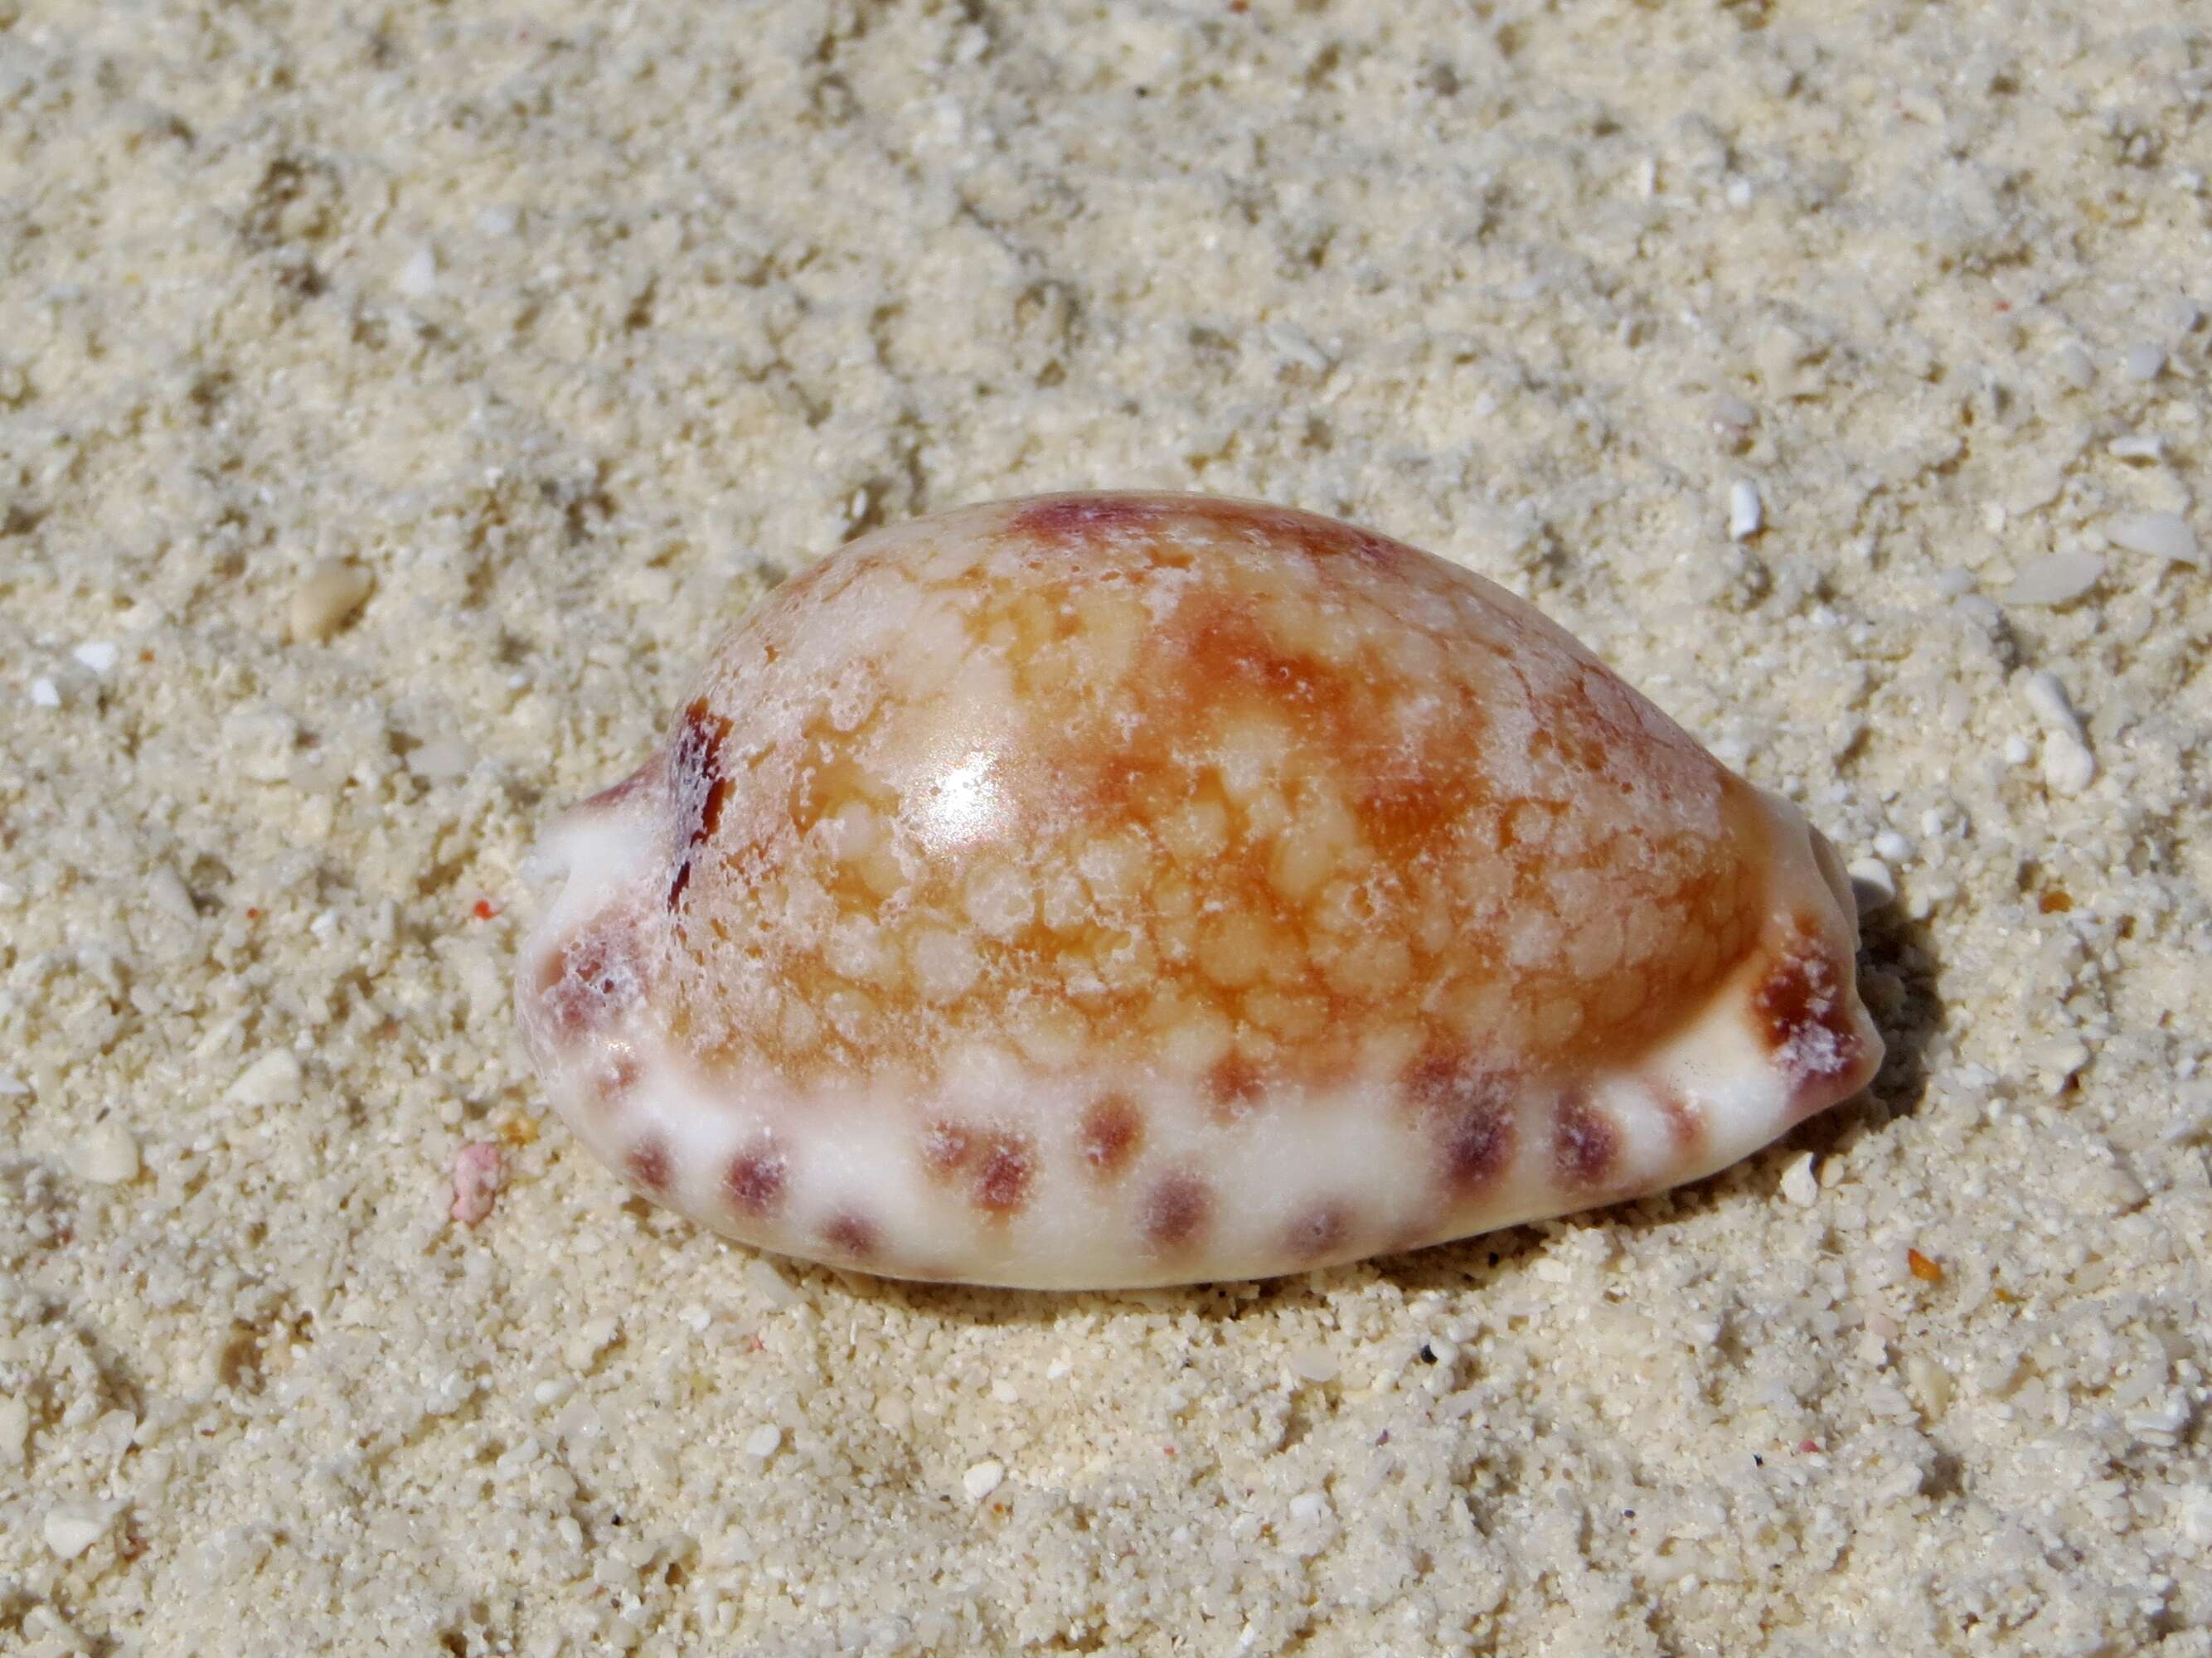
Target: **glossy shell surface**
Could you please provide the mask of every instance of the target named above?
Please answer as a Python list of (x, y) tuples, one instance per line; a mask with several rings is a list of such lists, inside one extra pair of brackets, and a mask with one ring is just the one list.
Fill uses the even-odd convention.
[(549, 902), (523, 953), (518, 993), (524, 1031), (556, 1106), (584, 1142), (642, 1191), (722, 1233), (769, 1249), (896, 1276), (1045, 1287), (1120, 1286), (1268, 1275), (1419, 1246), (1665, 1188), (1729, 1163), (1867, 1084), (1882, 1047), (1856, 993), (1854, 910), (1836, 857), (1793, 808), (1740, 780), (1532, 606), (1472, 574), (1376, 533), (1291, 510), (1193, 496), (1053, 496), (975, 507), (874, 532), (816, 563), (755, 609), (719, 646), (658, 754), (552, 828), (538, 857)]

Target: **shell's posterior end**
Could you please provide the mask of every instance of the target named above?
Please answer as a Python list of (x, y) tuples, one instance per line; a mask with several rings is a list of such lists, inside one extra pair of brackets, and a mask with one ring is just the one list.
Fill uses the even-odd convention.
[(528, 855), (523, 871), (538, 899), (538, 915), (519, 947), (514, 1002), (521, 1037), (556, 1108), (574, 1127), (586, 1131), (593, 1106), (635, 1072), (652, 976), (642, 895), (659, 867), (654, 793), (647, 785), (658, 770), (657, 761), (558, 816)]

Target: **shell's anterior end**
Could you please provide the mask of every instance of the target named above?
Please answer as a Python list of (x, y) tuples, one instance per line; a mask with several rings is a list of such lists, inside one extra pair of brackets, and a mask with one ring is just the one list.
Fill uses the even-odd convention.
[(1855, 921), (1836, 858), (1794, 809), (1745, 785), (1527, 604), (1462, 570), (1372, 532), (1281, 508), (1184, 496), (1079, 495), (999, 503), (872, 533), (785, 584), (721, 643), (658, 756), (554, 829), (545, 863), (562, 878), (523, 953), (517, 999), (532, 1052), (579, 1137), (634, 1187), (732, 1236), (792, 1254), (900, 1276), (1043, 1287), (1109, 1287), (1264, 1276), (1395, 1251), (1662, 1188), (1729, 1163), (1865, 1084), (1881, 1053), (1854, 981)]

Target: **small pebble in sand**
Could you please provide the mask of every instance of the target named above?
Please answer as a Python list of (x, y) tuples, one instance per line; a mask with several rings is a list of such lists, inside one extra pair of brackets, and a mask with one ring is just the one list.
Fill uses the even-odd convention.
[(962, 1480), (963, 1492), (969, 1503), (980, 1503), (995, 1492), (1002, 1482), (1006, 1470), (1003, 1463), (995, 1460), (985, 1460), (974, 1464), (965, 1471)]
[(2166, 359), (2164, 351), (2154, 343), (2140, 342), (2129, 348), (2122, 358), (2121, 367), (2124, 378), (2132, 382), (2145, 383), (2157, 379), (2165, 367)]
[(289, 1050), (279, 1048), (266, 1051), (246, 1067), (233, 1083), (226, 1096), (232, 1102), (249, 1106), (267, 1106), (284, 1102), (295, 1098), (305, 1078), (299, 1060)]
[(2061, 732), (2079, 738), (2082, 730), (2064, 685), (2054, 673), (2044, 669), (2029, 673), (2021, 683), (2021, 696), (2039, 723), (2047, 732)]
[(2194, 1412), (2187, 1396), (2177, 1392), (2167, 1394), (2148, 1407), (2128, 1413), (2124, 1424), (2130, 1434), (2139, 1438), (2163, 1440), (2177, 1434), (2188, 1424)]
[(2053, 793), (2064, 796), (2078, 795), (2087, 790), (2094, 780), (2098, 771), (2094, 755), (2081, 738), (2063, 732), (2051, 732), (2045, 734), (2040, 769), (2045, 784)]
[(19, 1396), (0, 1397), (0, 1467), (21, 1467), (25, 1462), (30, 1422), (29, 1406), (26, 1400)]
[(347, 624), (373, 592), (373, 582), (366, 572), (341, 560), (328, 559), (317, 562), (303, 573), (290, 598), (288, 614), (289, 633), (294, 641), (318, 642), (329, 639)]
[(1729, 492), (1728, 531), (1731, 538), (1741, 541), (1757, 535), (1764, 525), (1764, 507), (1759, 486), (1751, 480), (1739, 479), (1731, 485)]
[(72, 1150), (68, 1162), (72, 1171), (82, 1179), (99, 1184), (119, 1184), (134, 1179), (140, 1170), (140, 1158), (137, 1144), (126, 1128), (112, 1120), (96, 1125)]
[(418, 299), (426, 296), (436, 289), (439, 276), (439, 265), (434, 252), (427, 246), (416, 250), (398, 274), (396, 285), (404, 296)]
[(1903, 1363), (1907, 1382), (1919, 1398), (1924, 1411), (1930, 1418), (1940, 1417), (1948, 1407), (1954, 1395), (1954, 1385), (1948, 1372), (1936, 1360), (1925, 1355), (1915, 1353), (1908, 1356)]
[(2081, 793), (2095, 780), (2096, 764), (2084, 730), (2063, 683), (2049, 671), (2039, 671), (2027, 675), (2021, 683), (2021, 697), (2045, 731), (2041, 768), (2045, 785), (2056, 793), (2070, 796)]
[(1855, 992), (1856, 905), (1842, 861), (1791, 805), (1745, 784), (1531, 606), (1464, 570), (1376, 533), (1298, 512), (1194, 496), (1098, 494), (1001, 502), (871, 533), (775, 591), (719, 647), (658, 754), (556, 826), (532, 865), (562, 883), (521, 950), (524, 1035), (564, 1118), (635, 1188), (741, 1241), (888, 1275), (1042, 1287), (1131, 1286), (1301, 1272), (1662, 1189), (1728, 1164), (1869, 1081), (1883, 1047)]
[(2094, 361), (2087, 349), (2079, 343), (2069, 341), (2055, 349), (2048, 360), (2052, 373), (2061, 384), (2076, 391), (2087, 389), (2096, 377)]
[(49, 677), (40, 677), (31, 679), (28, 687), (28, 697), (33, 706), (43, 708), (58, 708), (61, 703), (59, 691), (54, 681)]
[(755, 1427), (745, 1438), (743, 1448), (746, 1455), (764, 1461), (774, 1455), (782, 1443), (782, 1430), (777, 1424), (765, 1423)]
[(1750, 403), (1737, 396), (1724, 393), (1716, 395), (1708, 404), (1708, 421), (1714, 435), (1730, 446), (1741, 445), (1759, 422), (1757, 410)]
[(1310, 1558), (1326, 1546), (1335, 1531), (1335, 1515), (1325, 1493), (1317, 1491), (1304, 1492), (1292, 1498), (1279, 1541), (1286, 1552), (1299, 1558)]
[(112, 1515), (105, 1504), (64, 1503), (49, 1511), (42, 1521), (42, 1535), (48, 1549), (61, 1560), (72, 1560), (82, 1555), (106, 1533)]
[(1818, 1200), (1819, 1188), (1813, 1155), (1807, 1152), (1792, 1160), (1781, 1178), (1780, 1189), (1784, 1199), (1796, 1206), (1808, 1207)]
[(1286, 325), (1274, 325), (1265, 330), (1265, 338), (1279, 358), (1317, 374), (1326, 371), (1332, 364), (1327, 353), (1301, 331)]
[(410, 774), (428, 782), (447, 782), (465, 776), (474, 762), (473, 754), (465, 744), (452, 739), (441, 738), (422, 744), (408, 752), (405, 763)]

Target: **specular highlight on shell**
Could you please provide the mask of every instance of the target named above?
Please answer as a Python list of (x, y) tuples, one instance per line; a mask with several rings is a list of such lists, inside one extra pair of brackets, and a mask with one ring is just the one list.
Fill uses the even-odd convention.
[(1124, 1286), (1269, 1275), (1431, 1243), (1662, 1189), (1723, 1167), (1867, 1084), (1883, 1050), (1855, 990), (1855, 914), (1839, 861), (1793, 807), (1740, 780), (1534, 607), (1474, 574), (1374, 532), (1288, 509), (1199, 497), (1114, 494), (998, 502), (876, 531), (819, 562), (757, 606), (718, 647), (658, 754), (554, 826), (540, 852), (550, 902), (524, 948), (517, 993), (524, 1032), (556, 1106), (586, 1145), (653, 1198), (747, 1243), (895, 1276), (1043, 1287)]

